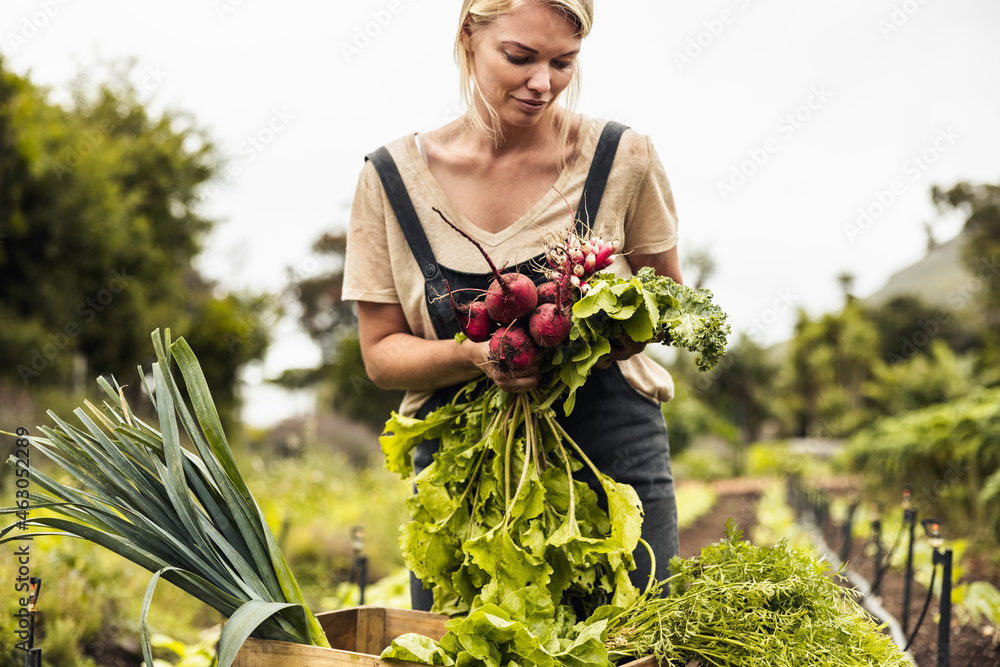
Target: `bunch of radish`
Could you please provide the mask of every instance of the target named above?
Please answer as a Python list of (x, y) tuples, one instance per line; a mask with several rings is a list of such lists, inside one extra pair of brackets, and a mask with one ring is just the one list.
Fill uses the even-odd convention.
[(451, 302), (463, 334), (475, 343), (489, 341), (491, 359), (503, 373), (525, 370), (532, 364), (541, 348), (553, 348), (566, 340), (572, 327), (571, 308), (574, 301), (589, 290), (588, 279), (596, 273), (610, 267), (614, 259), (615, 243), (593, 238), (582, 240), (572, 230), (566, 239), (549, 247), (544, 255), (547, 266), (543, 273), (549, 280), (537, 286), (529, 276), (515, 272), (501, 273), (480, 244), (446, 218), (439, 209), (433, 208), (443, 220), (476, 246), (486, 260), (495, 278), (482, 297), (465, 304), (458, 304), (451, 294)]

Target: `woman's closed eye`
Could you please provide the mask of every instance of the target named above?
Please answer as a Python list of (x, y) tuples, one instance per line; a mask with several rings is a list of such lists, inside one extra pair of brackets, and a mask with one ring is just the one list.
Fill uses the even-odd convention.
[[(533, 56), (515, 56), (505, 52), (505, 57), (511, 64), (518, 65), (524, 65), (528, 64), (533, 60)], [(565, 70), (570, 69), (573, 65), (572, 61), (566, 62), (568, 61), (552, 60), (552, 66), (559, 70)]]

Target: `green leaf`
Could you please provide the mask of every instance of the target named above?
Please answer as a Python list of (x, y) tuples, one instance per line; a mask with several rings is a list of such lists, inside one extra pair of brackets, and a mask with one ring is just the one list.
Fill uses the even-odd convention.
[(405, 477), (412, 473), (412, 463), (409, 456), (412, 449), (425, 440), (439, 437), (442, 431), (452, 424), (458, 410), (450, 404), (432, 412), (425, 420), (401, 416), (394, 412), (386, 425), (384, 433), (379, 439), (381, 448), (386, 457), (387, 469)]
[(380, 660), (397, 660), (414, 662), (422, 664), (449, 667), (454, 664), (454, 660), (434, 640), (415, 633), (406, 633), (393, 640), (389, 647), (383, 650), (380, 656)]
[[(230, 667), (247, 638), (263, 623), (276, 614), (285, 610), (293, 609), (299, 612), (304, 611), (300, 604), (292, 603), (269, 602), (253, 600), (245, 603), (233, 613), (223, 627), (219, 642), (218, 659), (218, 667)], [(296, 641), (301, 643), (309, 644), (308, 637), (303, 636)]]

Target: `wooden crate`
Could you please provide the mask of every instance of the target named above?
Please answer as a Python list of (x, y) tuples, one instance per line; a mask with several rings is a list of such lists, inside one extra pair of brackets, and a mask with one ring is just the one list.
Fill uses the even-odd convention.
[[(408, 632), (413, 632), (438, 640), (444, 635), (447, 616), (418, 611), (372, 606), (363, 606), (316, 614), (331, 645), (330, 649), (278, 641), (249, 638), (238, 653), (232, 667), (377, 667), (398, 667), (418, 664), (404, 661), (384, 662), (378, 659), (379, 654), (397, 637)], [(656, 667), (655, 658), (647, 657), (619, 666), (624, 667)]]
[(377, 656), (397, 637), (408, 632), (414, 632), (439, 640), (445, 633), (446, 616), (418, 611), (372, 606), (363, 606), (317, 614), (317, 618), (322, 626), (332, 647), (331, 649), (277, 641), (248, 638), (238, 654), (232, 667), (342, 667), (346, 665), (360, 667), (413, 665), (417, 664), (403, 661), (382, 662)]

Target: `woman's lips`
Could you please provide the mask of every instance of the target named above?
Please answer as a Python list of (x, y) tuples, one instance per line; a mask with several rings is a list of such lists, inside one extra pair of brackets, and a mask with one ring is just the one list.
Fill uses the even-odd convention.
[(542, 110), (545, 106), (546, 102), (542, 100), (529, 100), (518, 98), (514, 98), (523, 109), (529, 112), (537, 112)]

